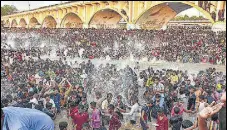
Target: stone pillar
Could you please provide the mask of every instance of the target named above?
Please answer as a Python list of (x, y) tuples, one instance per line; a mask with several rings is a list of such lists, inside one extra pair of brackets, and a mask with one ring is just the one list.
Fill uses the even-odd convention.
[(218, 1), (217, 4), (216, 17), (216, 21), (218, 21), (218, 14), (220, 10), (224, 9), (224, 5), (225, 1)]
[(89, 25), (85, 23), (83, 24), (83, 28), (88, 28)]
[(132, 18), (133, 6), (133, 1), (128, 1), (129, 3), (129, 13), (128, 18), (129, 16), (129, 21), (127, 22), (132, 22)]
[(129, 24), (128, 22), (127, 26), (127, 30), (135, 29), (136, 27), (136, 25), (134, 24)]

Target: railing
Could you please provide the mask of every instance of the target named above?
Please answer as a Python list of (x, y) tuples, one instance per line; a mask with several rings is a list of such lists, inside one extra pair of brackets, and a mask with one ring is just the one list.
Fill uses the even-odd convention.
[(183, 20), (177, 21), (179, 20), (172, 20), (168, 22), (171, 23), (191, 23), (196, 22), (194, 23), (202, 22), (200, 23), (205, 22), (209, 22), (210, 24), (210, 21), (208, 20)]

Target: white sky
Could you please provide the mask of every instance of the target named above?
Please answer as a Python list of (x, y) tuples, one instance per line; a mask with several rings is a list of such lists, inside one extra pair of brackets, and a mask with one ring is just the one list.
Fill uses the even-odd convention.
[[(60, 1), (1, 1), (1, 6), (8, 5), (12, 5), (16, 6), (16, 8), (20, 11), (27, 10), (29, 9), (28, 2), (30, 3), (30, 9), (33, 9), (38, 8), (44, 6), (52, 5), (54, 4), (58, 4), (62, 2)], [(202, 13), (198, 13), (200, 12), (194, 8), (193, 8), (186, 10), (178, 14), (179, 17), (179, 15), (183, 15), (187, 14), (189, 16), (195, 16), (193, 15), (197, 16), (202, 15)], [(62, 1), (63, 3), (68, 1)]]

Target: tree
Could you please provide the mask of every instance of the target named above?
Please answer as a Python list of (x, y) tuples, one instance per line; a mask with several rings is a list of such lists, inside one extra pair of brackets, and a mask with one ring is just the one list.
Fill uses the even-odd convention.
[(171, 20), (179, 21), (190, 20), (203, 20), (206, 19), (202, 16), (197, 17), (199, 16), (193, 16), (189, 17), (188, 15), (183, 15), (185, 16), (177, 16)]
[(184, 20), (189, 20), (189, 16), (188, 15), (184, 15)]
[(3, 5), (5, 6), (1, 7), (1, 16), (8, 15), (9, 15), (15, 12), (15, 11), (19, 11), (18, 10), (15, 6), (11, 5)]

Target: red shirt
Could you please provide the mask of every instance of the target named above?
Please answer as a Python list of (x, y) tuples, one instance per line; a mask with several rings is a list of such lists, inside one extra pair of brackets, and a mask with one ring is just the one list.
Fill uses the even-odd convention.
[(78, 113), (78, 107), (75, 107), (71, 109), (70, 110), (69, 116), (71, 116), (71, 117), (76, 113)]
[(76, 130), (82, 130), (82, 127), (84, 123), (88, 122), (89, 116), (87, 112), (81, 114), (79, 113), (75, 113), (72, 117), (74, 124), (78, 125), (76, 126)]
[(164, 115), (163, 119), (161, 121), (158, 117), (157, 122), (157, 124), (160, 125), (156, 127), (156, 130), (168, 130), (168, 118)]
[(115, 113), (114, 113), (111, 118), (109, 122), (109, 130), (117, 130), (121, 127), (121, 123), (119, 119), (119, 116)]

